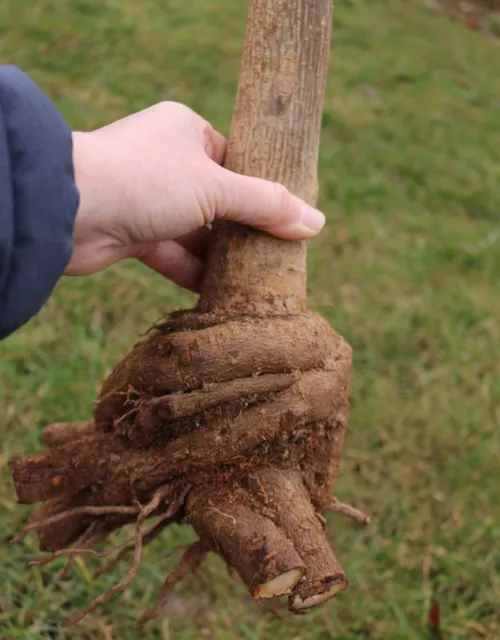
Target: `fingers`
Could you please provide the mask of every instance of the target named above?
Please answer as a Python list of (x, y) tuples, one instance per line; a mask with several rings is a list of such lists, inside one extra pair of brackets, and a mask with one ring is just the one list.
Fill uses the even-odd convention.
[(204, 149), (209, 158), (211, 159), (219, 165), (222, 165), (224, 161), (228, 143), (225, 137), (213, 128), (209, 123), (204, 121), (204, 126), (202, 132), (202, 138)]
[(258, 178), (243, 176), (221, 169), (225, 173), (217, 183), (216, 206), (215, 217), (225, 219), (255, 227), (283, 239), (298, 240), (310, 238), (316, 235), (323, 227), (326, 219), (322, 213), (291, 194), (286, 188), (276, 183), (265, 181)]
[(228, 142), (225, 137), (214, 129), (212, 125), (196, 112), (187, 106), (183, 104), (175, 102), (164, 102), (153, 106), (138, 114), (128, 117), (129, 120), (148, 111), (157, 111), (161, 113), (163, 122), (175, 122), (176, 126), (176, 132), (184, 142), (184, 144), (188, 138), (201, 144), (207, 156), (219, 165), (223, 164)]
[[(227, 219), (257, 228), (284, 239), (299, 240), (314, 237), (325, 225), (325, 217), (321, 212), (294, 196), (282, 185), (252, 177), (238, 175), (220, 167), (214, 167), (214, 171), (207, 170), (204, 177), (205, 189), (215, 195), (214, 199), (204, 198), (213, 205), (204, 214), (205, 220), (210, 221), (214, 219)], [(199, 139), (207, 156), (219, 165), (223, 165), (228, 144), (226, 139), (198, 114), (191, 112), (196, 122)]]
[(203, 274), (203, 262), (176, 241), (165, 241), (163, 242), (144, 245), (139, 245), (134, 248), (133, 256), (155, 271), (182, 287), (198, 293), (200, 287)]
[(187, 251), (200, 260), (204, 260), (208, 247), (210, 235), (210, 230), (206, 227), (202, 227), (188, 234), (176, 239), (175, 241), (187, 250)]
[(220, 133), (207, 121), (201, 116), (192, 110), (191, 113), (195, 123), (199, 141), (200, 141), (207, 156), (219, 165), (223, 164), (227, 148), (228, 142), (226, 138)]

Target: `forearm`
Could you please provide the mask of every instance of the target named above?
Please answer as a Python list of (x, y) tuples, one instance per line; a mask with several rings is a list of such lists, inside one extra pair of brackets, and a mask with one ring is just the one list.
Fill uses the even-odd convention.
[(24, 73), (12, 67), (0, 67), (0, 339), (4, 338), (28, 321), (43, 305), (49, 296), (71, 257), (73, 228), (79, 196), (74, 182), (71, 133), (69, 128), (44, 94)]

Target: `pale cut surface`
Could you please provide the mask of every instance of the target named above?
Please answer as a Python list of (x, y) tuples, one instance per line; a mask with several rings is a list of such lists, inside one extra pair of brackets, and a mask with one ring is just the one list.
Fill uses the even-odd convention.
[(331, 589), (322, 594), (316, 594), (303, 600), (299, 595), (295, 595), (292, 599), (292, 603), (290, 608), (295, 611), (305, 610), (320, 605), (341, 592), (347, 587), (348, 583), (346, 580), (334, 585), (333, 585)]
[(255, 593), (255, 597), (259, 599), (267, 599), (290, 594), (296, 585), (302, 577), (304, 573), (303, 569), (298, 568), (286, 572), (257, 587)]

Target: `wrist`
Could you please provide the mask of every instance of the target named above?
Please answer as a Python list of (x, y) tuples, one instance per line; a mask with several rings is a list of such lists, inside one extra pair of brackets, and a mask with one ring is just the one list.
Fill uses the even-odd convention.
[(119, 225), (115, 222), (117, 218), (117, 190), (115, 186), (113, 164), (105, 145), (94, 133), (72, 132), (74, 176), (75, 183), (80, 196), (79, 204), (76, 215), (72, 240), (73, 244), (72, 258), (65, 272), (68, 275), (84, 275), (96, 272), (119, 259), (126, 257), (123, 239), (119, 236), (122, 231)]
[(80, 200), (75, 223), (75, 237), (80, 240), (109, 234), (110, 222), (116, 213), (116, 196), (117, 190), (113, 187), (112, 164), (107, 157), (106, 150), (94, 132), (73, 132), (73, 158), (75, 181), (80, 196)]

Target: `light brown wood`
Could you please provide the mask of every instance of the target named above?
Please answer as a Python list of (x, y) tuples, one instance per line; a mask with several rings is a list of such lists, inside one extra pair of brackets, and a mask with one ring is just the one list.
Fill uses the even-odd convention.
[[(226, 167), (235, 172), (278, 182), (309, 203), (314, 205), (318, 197), (317, 166), (322, 113), (328, 66), (332, 17), (332, 0), (250, 0), (245, 46), (226, 163)], [(270, 315), (293, 313), (306, 310), (306, 243), (279, 240), (257, 231), (233, 223), (223, 222), (215, 226), (199, 308), (203, 311), (228, 310), (250, 313), (267, 311)]]

